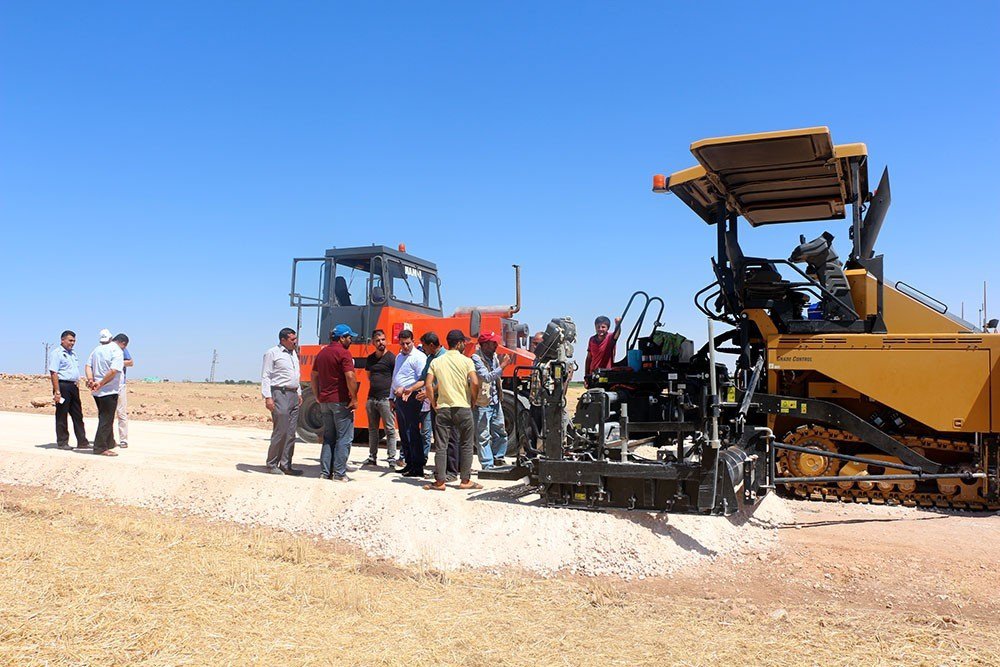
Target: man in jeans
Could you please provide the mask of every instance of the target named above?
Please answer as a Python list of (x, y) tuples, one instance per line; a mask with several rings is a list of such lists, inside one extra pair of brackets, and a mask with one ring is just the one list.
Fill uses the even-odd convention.
[(396, 356), (391, 389), (394, 398), (399, 427), (399, 433), (406, 465), (400, 472), (404, 477), (422, 477), (424, 473), (423, 469), (426, 462), (420, 430), (421, 401), (414, 395), (414, 387), (419, 380), (426, 358), (423, 352), (414, 347), (413, 331), (404, 329), (399, 334), (400, 353)]
[(62, 331), (60, 345), (50, 352), (48, 367), (53, 390), (53, 400), (55, 406), (56, 437), (58, 449), (70, 449), (69, 441), (68, 416), (72, 419), (78, 450), (91, 447), (86, 435), (78, 384), (80, 376), (78, 359), (74, 350), (76, 335), (72, 330)]
[(496, 352), (500, 338), (495, 332), (487, 332), (479, 336), (479, 351), (471, 356), (482, 387), (473, 410), (476, 425), (480, 463), (484, 470), (492, 469), (497, 465), (505, 465), (504, 458), (508, 444), (502, 407), (502, 398), (501, 379), (503, 371), (511, 362), (510, 355), (498, 356)]
[(386, 337), (383, 330), (377, 328), (372, 334), (372, 343), (376, 350), (366, 358), (365, 370), (369, 378), (369, 389), (366, 407), (368, 420), (369, 456), (363, 465), (377, 466), (377, 458), (380, 422), (384, 422), (387, 442), (387, 461), (394, 470), (396, 458), (396, 436), (395, 420), (389, 398), (390, 389), (395, 360), (395, 355), (386, 349)]
[(463, 354), (466, 338), (462, 331), (456, 329), (449, 332), (446, 338), (449, 350), (446, 354), (432, 361), (427, 378), (426, 391), (432, 408), (436, 413), (435, 422), (435, 482), (424, 486), (425, 490), (445, 490), (448, 445), (453, 433), (458, 435), (460, 460), (460, 489), (482, 489), (482, 485), (471, 481), (471, 468), (475, 438), (475, 432), (471, 406), (473, 399), (479, 392), (479, 379), (472, 361)]
[(271, 413), (273, 426), (266, 462), (268, 473), (278, 475), (301, 475), (301, 470), (291, 468), (295, 440), (298, 412), (302, 402), (299, 359), (296, 351), (297, 337), (296, 331), (287, 327), (279, 330), (279, 344), (267, 350), (263, 356), (261, 391), (267, 410)]
[(120, 347), (112, 342), (111, 332), (107, 329), (102, 329), (99, 335), (100, 344), (91, 353), (88, 359), (86, 368), (87, 386), (91, 391), (97, 405), (99, 417), (98, 427), (94, 442), (94, 454), (106, 456), (118, 456), (113, 450), (116, 446), (114, 439), (113, 425), (117, 404), (119, 387), (124, 366), (124, 358)]
[(316, 358), (311, 376), (314, 389), (323, 414), (324, 434), (321, 456), (321, 478), (344, 482), (351, 481), (347, 476), (347, 464), (354, 432), (354, 413), (357, 406), (357, 392), (358, 388), (353, 357), (349, 349), (356, 334), (349, 325), (339, 324), (330, 333), (331, 342), (320, 351)]

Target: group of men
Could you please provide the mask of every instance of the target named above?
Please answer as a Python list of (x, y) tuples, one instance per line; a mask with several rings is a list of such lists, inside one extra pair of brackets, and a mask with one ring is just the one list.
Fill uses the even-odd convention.
[[(357, 368), (350, 347), (359, 334), (346, 324), (339, 324), (330, 331), (330, 343), (322, 348), (315, 359), (310, 380), (323, 417), (323, 440), (320, 459), (320, 477), (336, 481), (350, 482), (348, 458), (354, 437), (355, 413), (358, 407), (359, 370), (367, 374), (369, 389), (365, 404), (368, 421), (369, 455), (363, 466), (376, 466), (381, 426), (386, 432), (388, 465), (404, 477), (422, 477), (432, 448), (434, 452), (433, 482), (422, 487), (428, 490), (444, 490), (447, 482), (460, 481), (458, 489), (482, 488), (470, 479), (473, 452), (478, 453), (481, 467), (486, 470), (503, 465), (508, 444), (503, 412), (501, 378), (512, 356), (496, 354), (501, 338), (494, 332), (483, 333), (471, 358), (464, 353), (469, 340), (460, 329), (450, 330), (446, 337), (447, 351), (434, 331), (422, 334), (418, 346), (412, 331), (405, 329), (398, 333), (399, 354), (388, 351), (386, 332), (377, 328), (371, 335), (372, 352), (365, 358), (363, 367)], [(273, 429), (265, 466), (270, 474), (301, 475), (302, 471), (292, 467), (299, 409), (302, 403), (296, 330), (285, 328), (279, 332), (279, 343), (264, 353), (261, 386), (266, 408), (272, 413)], [(620, 328), (620, 318), (616, 318), (613, 332), (610, 319), (601, 315), (595, 322), (595, 335), (589, 340), (584, 382), (594, 370), (611, 367)], [(541, 332), (532, 337), (532, 349), (543, 340)]]
[[(63, 331), (60, 337), (60, 345), (50, 352), (47, 369), (52, 383), (53, 399), (55, 406), (56, 440), (58, 449), (70, 449), (69, 438), (68, 417), (72, 419), (77, 449), (93, 449), (94, 454), (116, 457), (115, 447), (127, 448), (128, 429), (126, 369), (134, 364), (128, 348), (129, 338), (124, 332), (113, 336), (107, 328), (99, 332), (99, 344), (90, 354), (84, 367), (86, 385), (94, 398), (98, 412), (98, 426), (93, 445), (87, 440), (79, 388), (81, 376), (79, 360), (75, 352), (76, 334), (70, 330)], [(119, 440), (116, 445), (114, 435), (114, 422), (117, 417)]]
[[(368, 419), (369, 455), (364, 466), (376, 466), (381, 425), (386, 432), (388, 465), (404, 477), (422, 478), (432, 447), (434, 452), (433, 481), (423, 486), (428, 490), (445, 490), (447, 482), (459, 481), (458, 489), (483, 488), (471, 480), (472, 456), (477, 451), (482, 469), (504, 465), (508, 441), (503, 416), (501, 378), (504, 369), (512, 363), (510, 355), (497, 355), (500, 337), (491, 331), (478, 336), (478, 348), (470, 357), (464, 353), (469, 340), (459, 329), (448, 331), (445, 348), (436, 332), (423, 333), (418, 346), (412, 331), (404, 329), (398, 333), (399, 354), (388, 351), (385, 331), (373, 330), (370, 341), (374, 349), (359, 369), (349, 348), (358, 335), (349, 325), (339, 324), (330, 333), (330, 344), (322, 348), (315, 360), (310, 380), (323, 417), (323, 442), (320, 459), (321, 477), (335, 481), (350, 482), (348, 458), (354, 435), (354, 417), (358, 404), (358, 371), (367, 373), (369, 389), (365, 406)], [(302, 403), (295, 330), (286, 328), (279, 331), (279, 343), (264, 354), (261, 387), (267, 409), (271, 411), (274, 422), (266, 469), (271, 474), (300, 475), (301, 471), (292, 467), (298, 410)]]

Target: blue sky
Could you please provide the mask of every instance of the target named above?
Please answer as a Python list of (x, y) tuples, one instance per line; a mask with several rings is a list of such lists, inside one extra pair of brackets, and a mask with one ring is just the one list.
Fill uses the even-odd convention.
[[(976, 318), (984, 279), (994, 286), (992, 302), (1000, 305), (995, 163), (1000, 145), (999, 3), (319, 3), (292, 2), (0, 3), (0, 281), (0, 372), (39, 372), (44, 343), (71, 327), (89, 350), (101, 326), (130, 333), (138, 374), (203, 379), (218, 348), (220, 378), (256, 377), (262, 352), (294, 317), (287, 298), (291, 257), (320, 255), (327, 247), (405, 242), (411, 252), (439, 264), (445, 307), (512, 300), (511, 263), (523, 265), (524, 320), (536, 329), (553, 316), (571, 314), (586, 331), (596, 314), (616, 314), (635, 288), (665, 296), (668, 326), (702, 343), (706, 326), (691, 304), (692, 293), (710, 281), (714, 234), (676, 199), (650, 193), (651, 174), (689, 167), (692, 140), (728, 134), (827, 124), (836, 143), (866, 142), (874, 181), (883, 164), (890, 164), (894, 202), (879, 243), (889, 278), (905, 280)], [(746, 254), (786, 257), (801, 232), (811, 238), (830, 228), (843, 257), (848, 252), (845, 222), (758, 229), (743, 235)]]

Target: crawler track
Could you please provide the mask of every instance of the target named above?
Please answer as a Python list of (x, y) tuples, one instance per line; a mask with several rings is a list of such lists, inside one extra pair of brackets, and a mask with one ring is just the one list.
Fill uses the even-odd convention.
[[(813, 500), (944, 508), (977, 511), (1000, 511), (1000, 503), (986, 500), (983, 496), (987, 480), (977, 480), (977, 484), (967, 484), (957, 479), (932, 482), (846, 482), (819, 484), (795, 484), (784, 487), (796, 497)], [(783, 439), (784, 443), (845, 453), (858, 453), (861, 445), (860, 455), (885, 460), (888, 472), (905, 472), (892, 469), (891, 462), (900, 462), (896, 458), (863, 450), (863, 441), (848, 432), (816, 425), (805, 425), (787, 434)], [(778, 477), (803, 476), (822, 476), (867, 474), (867, 465), (843, 462), (831, 458), (782, 450), (778, 456)], [(899, 441), (933, 460), (940, 460), (942, 454), (950, 460), (956, 457), (967, 462), (969, 470), (976, 470), (978, 454), (975, 445), (965, 442), (939, 438), (903, 436)]]

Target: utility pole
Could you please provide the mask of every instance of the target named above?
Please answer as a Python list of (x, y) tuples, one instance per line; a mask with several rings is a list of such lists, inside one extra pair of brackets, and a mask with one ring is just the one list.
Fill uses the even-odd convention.
[(43, 365), (43, 375), (47, 374), (48, 370), (48, 364), (49, 354), (53, 344), (46, 342), (43, 343), (45, 350), (45, 357)]
[(218, 357), (217, 350), (213, 349), (213, 355), (209, 380), (210, 384), (215, 382), (215, 376)]

